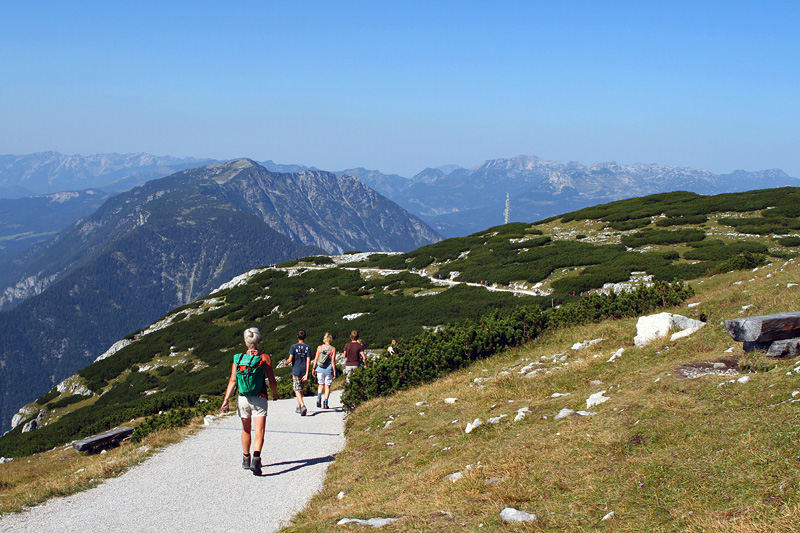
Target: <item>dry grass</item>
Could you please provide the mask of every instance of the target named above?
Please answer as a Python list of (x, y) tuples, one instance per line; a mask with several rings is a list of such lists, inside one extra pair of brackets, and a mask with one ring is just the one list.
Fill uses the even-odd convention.
[[(513, 531), (796, 531), (800, 522), (800, 434), (798, 408), (791, 393), (800, 390), (798, 361), (771, 361), (770, 370), (749, 374), (749, 383), (736, 382), (737, 376), (707, 376), (690, 380), (674, 373), (679, 365), (741, 357), (741, 346), (729, 337), (720, 323), (725, 318), (797, 309), (800, 287), (786, 288), (799, 277), (794, 263), (779, 262), (757, 271), (722, 275), (696, 282), (698, 307), (673, 310), (687, 316), (708, 315), (708, 326), (690, 338), (658, 342), (641, 349), (633, 346), (636, 319), (616, 320), (553, 332), (520, 349), (510, 350), (432, 384), (361, 405), (347, 420), (347, 446), (330, 468), (324, 489), (286, 531), (329, 531), (340, 518), (399, 517), (400, 522), (382, 527), (382, 531), (472, 531), (501, 529)], [(537, 514), (537, 524), (505, 525), (498, 516), (504, 506)], [(554, 417), (564, 407), (595, 412), (594, 416), (571, 416), (555, 422)], [(585, 399), (602, 390), (611, 400), (587, 410)], [(534, 378), (523, 378), (518, 371), (537, 360), (541, 369)], [(570, 350), (574, 342), (599, 338), (606, 340), (581, 351)], [(464, 426), (478, 417), (485, 423), (467, 435)], [(529, 407), (528, 417), (513, 423), (519, 408)], [(615, 362), (606, 362), (619, 347), (626, 350)], [(455, 483), (445, 477), (459, 471), (465, 475)], [(506, 414), (497, 425), (487, 420)], [(459, 398), (455, 404), (444, 404), (447, 397)], [(337, 526), (344, 531), (364, 526)], [(601, 520), (613, 510), (613, 519)]]

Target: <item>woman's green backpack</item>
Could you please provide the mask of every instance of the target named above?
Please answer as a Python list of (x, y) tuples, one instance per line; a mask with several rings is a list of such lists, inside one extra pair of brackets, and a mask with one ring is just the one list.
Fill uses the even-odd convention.
[(255, 396), (261, 391), (265, 384), (265, 376), (260, 355), (244, 354), (239, 353), (234, 356), (234, 362), (236, 369), (237, 386), (240, 395), (247, 396)]

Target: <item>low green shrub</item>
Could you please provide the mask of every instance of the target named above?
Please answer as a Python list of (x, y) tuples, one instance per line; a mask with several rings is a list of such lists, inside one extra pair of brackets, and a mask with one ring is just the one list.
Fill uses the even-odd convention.
[(468, 321), (426, 332), (399, 343), (397, 353), (386, 358), (374, 360), (367, 366), (352, 374), (343, 394), (342, 401), (345, 408), (351, 410), (371, 398), (388, 395), (432, 380), (510, 347), (519, 345), (539, 336), (544, 330), (596, 321), (612, 317), (635, 316), (657, 308), (677, 305), (693, 294), (691, 287), (680, 282), (668, 283), (658, 282), (628, 293), (591, 294), (566, 305), (544, 311), (538, 307), (519, 306), (507, 313), (494, 312), (476, 321)]

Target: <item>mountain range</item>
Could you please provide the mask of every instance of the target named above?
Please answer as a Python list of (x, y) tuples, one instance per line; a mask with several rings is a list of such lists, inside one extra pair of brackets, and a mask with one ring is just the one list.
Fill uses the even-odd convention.
[(259, 266), (310, 255), (350, 251), (406, 251), (441, 239), (428, 225), (353, 178), (316, 171), (287, 174), (273, 173), (253, 161), (241, 159), (178, 172), (109, 198), (96, 210), (47, 241), (35, 245), (14, 258), (4, 278), (13, 280), (5, 286), (0, 302), (4, 310), (0, 315), (1, 412), (4, 425), (18, 406), (52, 387), (56, 383), (90, 362), (121, 336), (144, 326), (176, 306), (189, 303), (237, 275)]
[(739, 170), (729, 174), (717, 175), (705, 170), (652, 164), (634, 164), (600, 163), (587, 166), (576, 162), (564, 163), (544, 160), (533, 156), (519, 156), (514, 158), (490, 160), (472, 168), (428, 168), (410, 179), (360, 169), (351, 169), (342, 172), (356, 176), (366, 184), (421, 218), (444, 236), (462, 236), (503, 222), (507, 196), (510, 204), (509, 221), (532, 222), (581, 208), (617, 200), (679, 190), (708, 195), (757, 189), (800, 185), (800, 181), (779, 170), (751, 172)]

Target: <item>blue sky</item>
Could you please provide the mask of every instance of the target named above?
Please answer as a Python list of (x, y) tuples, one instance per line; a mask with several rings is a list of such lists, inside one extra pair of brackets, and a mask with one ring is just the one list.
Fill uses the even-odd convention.
[(21, 154), (50, 150), (73, 154), (149, 152), (153, 154), (228, 159), (238, 157), (311, 165), (330, 171), (362, 166), (411, 177), (424, 168), (454, 163), (468, 168), (485, 160), (525, 154), (559, 161), (649, 163), (705, 168), (716, 173), (777, 168), (800, 178), (800, 2), (679, 2), (561, 1), (177, 2), (4, 2), (0, 8), (0, 154)]

